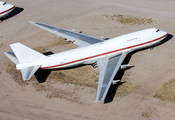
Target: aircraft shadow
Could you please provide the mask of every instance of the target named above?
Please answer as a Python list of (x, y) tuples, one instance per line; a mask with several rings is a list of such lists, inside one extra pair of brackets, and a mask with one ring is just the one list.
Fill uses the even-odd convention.
[(9, 13), (10, 14), (6, 17), (2, 19), (4, 20), (8, 19), (22, 12), (24, 9), (19, 7), (15, 7), (13, 11)]
[(35, 76), (39, 83), (42, 83), (46, 81), (51, 72), (51, 70), (39, 70), (41, 69), (37, 70), (37, 73), (36, 71)]
[[(42, 83), (46, 81), (52, 70), (47, 69), (43, 70), (40, 70), (40, 69), (36, 71), (35, 76), (39, 83)], [(55, 53), (51, 52), (53, 51), (49, 51), (44, 53), (43, 54), (47, 56)]]
[[(125, 82), (119, 82), (115, 85), (111, 85), (108, 92), (106, 97), (104, 101), (104, 104), (114, 101), (113, 100), (119, 86), (126, 83), (128, 81), (123, 81)], [(151, 47), (146, 47), (148, 48), (145, 48), (138, 50), (132, 52), (128, 54), (122, 64), (128, 64), (133, 54), (135, 54), (137, 52), (145, 50), (150, 48)], [(126, 70), (130, 69), (135, 66), (130, 66), (129, 68), (121, 70), (118, 71), (114, 78), (114, 80), (121, 80)], [(174, 37), (172, 36), (174, 35), (168, 34), (167, 37), (158, 44), (153, 46), (154, 47), (156, 47), (165, 43)]]

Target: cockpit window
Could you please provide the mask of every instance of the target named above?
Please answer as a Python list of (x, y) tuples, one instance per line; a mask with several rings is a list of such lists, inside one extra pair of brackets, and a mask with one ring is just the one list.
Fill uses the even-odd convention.
[(158, 32), (160, 30), (158, 29), (155, 31)]
[(5, 3), (4, 1), (3, 5), (7, 4)]

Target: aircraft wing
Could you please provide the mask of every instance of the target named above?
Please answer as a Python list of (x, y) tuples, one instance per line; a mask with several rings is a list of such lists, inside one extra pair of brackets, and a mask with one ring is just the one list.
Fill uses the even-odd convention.
[(103, 101), (105, 98), (109, 89), (116, 74), (120, 68), (121, 65), (127, 54), (127, 52), (124, 52), (120, 54), (109, 58), (107, 57), (105, 57), (101, 59), (97, 60), (98, 70), (99, 68), (100, 73), (98, 85), (96, 100), (95, 102)]
[(87, 35), (81, 33), (75, 32), (72, 30), (68, 30), (61, 28), (53, 26), (39, 22), (30, 21), (28, 21), (32, 24), (41, 28), (57, 35), (59, 36), (57, 37), (62, 37), (67, 39), (67, 41), (72, 41), (75, 45), (76, 43), (79, 47), (86, 46), (92, 44), (93, 44), (105, 41), (105, 40), (98, 37), (95, 37)]

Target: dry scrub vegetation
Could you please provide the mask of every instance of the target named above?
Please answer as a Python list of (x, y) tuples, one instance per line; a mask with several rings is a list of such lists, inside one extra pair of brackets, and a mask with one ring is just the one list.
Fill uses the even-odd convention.
[(42, 53), (46, 52), (49, 48), (49, 46), (39, 46), (41, 47), (32, 48), (35, 50), (41, 53)]
[(54, 87), (47, 84), (48, 85), (44, 85), (37, 82), (33, 82), (32, 84), (35, 88), (37, 92), (47, 92), (47, 96), (46, 97), (50, 99), (53, 98), (60, 98), (70, 101), (75, 102), (82, 103), (80, 102), (79, 101), (79, 99), (81, 98), (77, 97), (77, 93), (73, 92), (65, 91), (67, 90), (62, 90), (58, 88), (54, 88)]
[[(17, 83), (21, 86), (23, 86), (31, 84), (35, 87), (36, 91), (41, 92), (46, 92), (46, 97), (51, 99), (52, 98), (60, 98), (73, 102), (82, 103), (79, 101), (80, 97), (78, 97), (76, 92), (71, 92), (57, 88), (54, 88), (50, 83), (54, 81), (56, 84), (56, 82), (71, 83), (71, 82), (75, 84), (87, 86), (93, 86), (93, 82), (91, 79), (90, 82), (86, 82), (88, 81), (87, 78), (85, 84), (82, 82), (84, 81), (83, 78), (81, 82), (80, 83), (81, 77), (80, 79), (77, 75), (76, 79), (74, 74), (74, 76), (72, 76), (71, 81), (67, 80), (66, 76), (65, 75), (64, 78), (65, 79), (59, 79), (59, 77), (62, 78), (63, 76), (61, 75), (62, 74), (66, 74), (63, 72), (60, 74), (60, 72), (61, 71), (54, 71), (48, 78), (48, 82), (44, 83), (38, 83), (34, 75), (30, 80), (26, 81), (23, 81), (22, 76), (20, 70), (16, 70), (15, 68), (15, 64), (11, 62), (10, 62), (6, 68), (6, 72), (8, 72)], [(81, 69), (77, 70), (74, 71), (78, 72), (78, 70), (81, 74)], [(96, 85), (95, 82), (94, 80), (94, 85)], [(68, 76), (70, 75), (69, 73)]]
[(167, 101), (175, 102), (175, 79), (171, 80), (165, 83), (158, 89), (154, 95), (155, 98), (158, 98), (164, 101), (166, 100)]
[(49, 79), (52, 80), (53, 80), (56, 81), (54, 80), (64, 83), (69, 83), (77, 85), (91, 87), (96, 88), (97, 86), (96, 81), (98, 81), (98, 74), (94, 72), (94, 70), (90, 67), (92, 66), (84, 66), (82, 67), (71, 69), (56, 71), (51, 71), (53, 72), (49, 75)]
[(126, 15), (120, 15), (122, 14), (114, 15), (110, 15), (104, 14), (106, 15), (101, 15), (113, 21), (120, 22), (121, 24), (130, 25), (138, 25), (145, 24), (143, 25), (154, 23), (152, 22), (156, 22), (154, 21), (150, 18), (149, 19), (147, 18), (137, 17)]
[[(10, 62), (6, 68), (6, 72), (10, 74), (11, 74), (12, 77), (18, 84), (22, 86), (27, 85), (29, 81), (23, 81), (21, 73), (21, 71), (19, 70), (14, 69), (16, 68), (16, 65), (12, 62)], [(35, 79), (34, 75), (30, 80), (31, 81), (33, 81)]]
[(67, 41), (65, 40), (67, 39), (60, 37), (57, 38), (59, 39), (54, 42), (54, 45), (63, 45), (68, 44), (73, 42)]
[[(24, 81), (22, 80), (22, 76), (20, 71), (15, 69), (15, 64), (11, 62), (7, 67), (6, 70), (13, 78), (18, 84), (22, 86), (26, 85), (31, 84), (35, 87), (36, 91), (41, 92), (46, 92), (47, 95), (45, 96), (48, 98), (61, 98), (70, 101), (80, 103), (82, 103), (79, 101), (80, 97), (78, 97), (76, 92), (75, 91), (71, 92), (57, 88), (53, 87), (51, 83), (54, 83), (55, 84), (60, 82), (68, 84), (72, 84), (82, 86), (97, 88), (97, 84), (96, 83), (98, 80), (97, 75), (98, 77), (98, 74), (94, 72), (94, 70), (90, 67), (92, 66), (86, 66), (72, 69), (64, 70), (52, 71), (47, 80), (47, 82), (43, 83), (38, 83), (34, 75), (30, 80), (26, 81)], [(117, 90), (116, 97), (123, 97), (134, 91), (134, 86), (132, 83), (128, 83), (126, 82), (119, 86)]]
[(151, 117), (151, 113), (147, 112), (142, 112), (141, 116), (142, 114), (142, 117), (147, 118)]
[(134, 92), (134, 85), (131, 83), (126, 83), (128, 82), (124, 83), (118, 87), (117, 91), (116, 96), (122, 97), (128, 95), (130, 93)]

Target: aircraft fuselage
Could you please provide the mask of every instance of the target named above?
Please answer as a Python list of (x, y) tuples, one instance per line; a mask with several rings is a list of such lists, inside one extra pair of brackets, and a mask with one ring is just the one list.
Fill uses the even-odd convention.
[(165, 38), (168, 34), (167, 32), (159, 30), (155, 28), (150, 28), (152, 29), (148, 29), (135, 32), (127, 34), (108, 40), (104, 42), (98, 43), (80, 48), (78, 48), (63, 52), (51, 55), (50, 54), (48, 58), (42, 60), (36, 61), (35, 60), (36, 65), (38, 62), (42, 65), (40, 69), (53, 69), (66, 68), (76, 66), (82, 64), (91, 64), (95, 62), (99, 57), (99, 59), (105, 56), (110, 56), (108, 57), (114, 56), (121, 53), (122, 52), (127, 51), (127, 53), (140, 49), (152, 46), (158, 43)]

